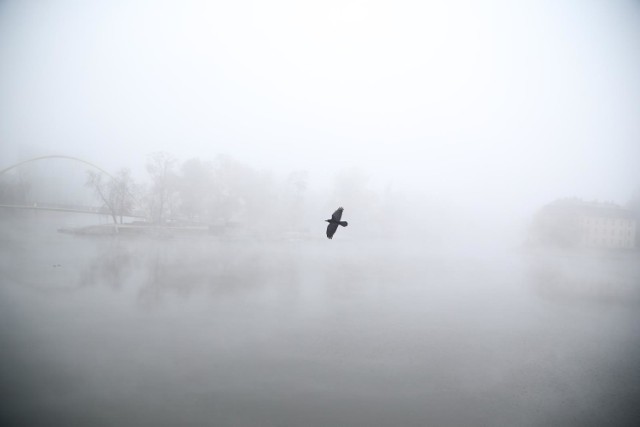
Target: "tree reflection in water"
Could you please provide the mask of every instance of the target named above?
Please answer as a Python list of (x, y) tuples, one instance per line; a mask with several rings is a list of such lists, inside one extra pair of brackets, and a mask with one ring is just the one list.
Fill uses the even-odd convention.
[(280, 286), (291, 285), (297, 276), (297, 259), (291, 256), (290, 248), (277, 245), (268, 247), (255, 243), (223, 241), (207, 236), (182, 239), (144, 240), (109, 238), (99, 244), (99, 249), (83, 269), (79, 281), (79, 286), (106, 286), (116, 290), (126, 287), (136, 289), (138, 301), (144, 305), (152, 305), (160, 303), (165, 295), (188, 296), (194, 292), (201, 292), (215, 296), (252, 291), (273, 284)]

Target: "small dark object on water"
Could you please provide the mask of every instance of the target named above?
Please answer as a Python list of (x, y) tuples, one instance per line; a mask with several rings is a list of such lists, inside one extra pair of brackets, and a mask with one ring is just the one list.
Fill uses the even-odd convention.
[(333, 214), (331, 219), (324, 220), (329, 223), (326, 233), (328, 238), (331, 239), (335, 233), (339, 225), (345, 227), (348, 225), (348, 221), (341, 221), (341, 217), (344, 209), (340, 206)]

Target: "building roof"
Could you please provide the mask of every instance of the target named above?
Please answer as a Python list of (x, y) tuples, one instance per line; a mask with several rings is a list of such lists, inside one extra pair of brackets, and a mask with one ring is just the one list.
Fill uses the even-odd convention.
[(634, 215), (631, 211), (613, 203), (605, 202), (589, 202), (574, 198), (563, 198), (550, 203), (542, 208), (543, 213), (558, 214), (608, 218), (634, 219)]

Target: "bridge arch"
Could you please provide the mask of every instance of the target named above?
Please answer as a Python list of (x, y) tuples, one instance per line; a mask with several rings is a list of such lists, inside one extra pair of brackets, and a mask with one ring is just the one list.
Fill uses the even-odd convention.
[[(22, 161), (0, 170), (0, 177), (7, 172), (25, 164), (42, 160), (49, 159), (64, 159), (73, 161), (81, 163), (89, 166), (108, 176), (111, 179), (116, 182), (118, 182), (118, 179), (110, 173), (101, 167), (95, 164), (85, 160), (76, 157), (63, 155), (48, 155), (44, 156), (41, 156)], [(131, 197), (135, 204), (139, 205), (139, 201), (131, 192), (127, 190), (127, 194)]]
[(82, 163), (88, 165), (97, 170), (107, 175), (112, 179), (117, 181), (117, 179), (112, 175), (104, 169), (88, 161), (75, 157), (63, 155), (49, 155), (45, 156), (41, 156), (26, 160), (15, 164), (1, 170), (0, 171), (0, 176), (7, 172), (22, 165), (33, 162), (46, 159), (65, 159), (74, 161)]

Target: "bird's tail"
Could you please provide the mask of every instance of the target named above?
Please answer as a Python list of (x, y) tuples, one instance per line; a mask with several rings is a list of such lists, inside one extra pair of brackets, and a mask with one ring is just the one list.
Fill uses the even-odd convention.
[(339, 224), (340, 225), (344, 227), (348, 226), (348, 222), (346, 221), (340, 221)]

